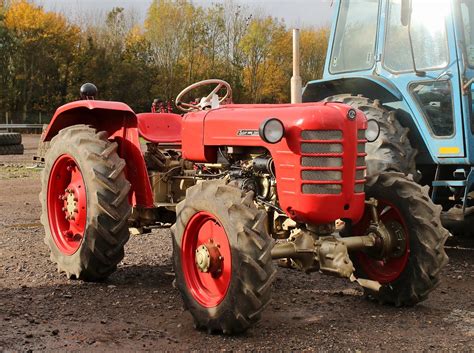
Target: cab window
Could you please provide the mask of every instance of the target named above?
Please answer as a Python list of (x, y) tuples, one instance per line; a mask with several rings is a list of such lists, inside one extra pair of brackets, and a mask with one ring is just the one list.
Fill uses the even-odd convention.
[(377, 29), (377, 23), (379, 8), (379, 0), (342, 0), (337, 25), (331, 59), (330, 70), (331, 73), (339, 73), (343, 72), (367, 70), (373, 67), (375, 60), (375, 49)]
[[(425, 71), (431, 69), (440, 69), (446, 67), (449, 61), (448, 44), (445, 17), (450, 10), (448, 1), (442, 0), (415, 0), (412, 6), (413, 10), (411, 18), (411, 34), (414, 52), (414, 57), (417, 69)], [(385, 38), (384, 57), (384, 66), (390, 71), (394, 72), (413, 71), (413, 61), (411, 52), (409, 39), (408, 26), (403, 26), (401, 20), (401, 0), (389, 0), (388, 18)]]
[(454, 134), (453, 103), (451, 85), (449, 81), (432, 81), (430, 82), (421, 82), (415, 83), (411, 86), (411, 90), (432, 131), (433, 135), (440, 137), (449, 137)]

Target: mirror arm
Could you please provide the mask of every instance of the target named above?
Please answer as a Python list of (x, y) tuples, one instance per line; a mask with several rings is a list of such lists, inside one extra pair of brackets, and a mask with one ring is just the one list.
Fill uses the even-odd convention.
[(418, 70), (416, 66), (416, 62), (415, 55), (412, 38), (411, 31), (411, 17), (410, 19), (407, 26), (409, 42), (410, 46), (413, 69), (416, 75), (420, 77), (424, 77), (426, 76), (426, 72), (421, 70)]
[(463, 95), (467, 95), (471, 85), (474, 83), (474, 78), (471, 79), (463, 85), (462, 91)]

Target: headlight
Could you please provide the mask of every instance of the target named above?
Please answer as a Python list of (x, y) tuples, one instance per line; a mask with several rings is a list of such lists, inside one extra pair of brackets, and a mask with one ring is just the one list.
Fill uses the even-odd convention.
[(275, 144), (281, 141), (285, 133), (285, 129), (283, 123), (279, 120), (275, 118), (271, 118), (264, 121), (261, 125), (259, 129), (259, 136), (266, 142), (271, 144)]
[(377, 140), (380, 134), (380, 126), (378, 122), (376, 120), (370, 119), (367, 123), (366, 138), (369, 143)]

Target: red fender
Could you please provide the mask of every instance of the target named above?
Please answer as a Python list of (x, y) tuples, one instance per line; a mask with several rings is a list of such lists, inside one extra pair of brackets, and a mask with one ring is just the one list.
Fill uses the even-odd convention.
[(132, 206), (137, 207), (153, 208), (154, 206), (152, 191), (147, 171), (140, 144), (137, 119), (136, 115), (132, 109), (124, 103), (92, 100), (83, 100), (70, 103), (62, 106), (58, 108), (49, 125), (42, 137), (42, 141), (49, 141), (61, 130), (72, 125), (83, 124), (92, 126), (99, 131), (106, 131), (109, 135), (109, 140), (117, 142), (119, 146), (118, 152), (121, 158), (125, 160), (127, 165), (125, 170), (127, 178), (132, 186), (129, 197)]

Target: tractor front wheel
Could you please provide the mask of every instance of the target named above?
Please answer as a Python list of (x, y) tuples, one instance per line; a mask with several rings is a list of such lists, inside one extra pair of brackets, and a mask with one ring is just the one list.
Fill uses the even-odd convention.
[[(389, 232), (395, 245), (394, 249), (388, 256), (374, 253), (370, 250), (351, 254), (356, 270), (357, 277), (378, 281), (382, 285), (378, 292), (367, 291), (367, 295), (383, 303), (395, 304), (396, 306), (413, 305), (426, 299), (428, 295), (438, 284), (441, 269), (446, 265), (448, 259), (444, 249), (444, 244), (449, 234), (447, 230), (442, 227), (440, 219), (441, 207), (433, 204), (429, 197), (427, 187), (422, 187), (416, 183), (412, 179), (400, 173), (388, 172), (368, 179), (366, 189), (366, 196), (378, 200), (376, 209), (379, 221)], [(357, 224), (353, 226), (352, 235), (365, 235), (371, 225), (372, 215), (371, 205), (367, 205), (364, 218)]]
[(109, 141), (105, 132), (99, 132), (85, 125), (76, 125), (62, 130), (52, 139), (50, 148), (45, 157), (45, 167), (42, 174), (42, 190), (40, 197), (42, 208), (41, 221), (45, 230), (45, 243), (49, 247), (51, 260), (57, 264), (59, 272), (65, 272), (68, 277), (90, 281), (100, 281), (109, 276), (124, 257), (124, 246), (129, 238), (128, 219), (131, 213), (131, 207), (128, 201), (130, 183), (126, 180), (124, 171), (125, 163), (117, 154), (117, 144)]
[(244, 194), (242, 190), (227, 184), (223, 181), (206, 181), (188, 189), (185, 200), (177, 206), (177, 223), (172, 227), (174, 252), (173, 257), (177, 285), (186, 306), (194, 317), (195, 326), (213, 332), (222, 332), (227, 335), (244, 331), (260, 319), (260, 315), (270, 299), (271, 285), (276, 273), (272, 263), (271, 252), (274, 242), (266, 230), (266, 213), (255, 207), (252, 193)]

